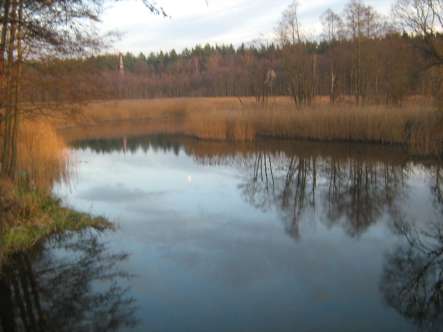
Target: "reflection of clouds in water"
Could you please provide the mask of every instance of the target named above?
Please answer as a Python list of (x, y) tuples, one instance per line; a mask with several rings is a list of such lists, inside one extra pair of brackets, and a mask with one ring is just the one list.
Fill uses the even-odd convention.
[[(131, 217), (135, 218), (137, 215), (141, 221), (151, 221), (155, 216), (155, 220), (163, 219), (172, 220), (176, 219), (180, 217), (179, 213), (172, 208), (166, 210), (163, 206), (159, 206), (158, 201), (150, 201), (145, 204), (138, 204), (138, 202), (134, 202), (126, 204), (126, 210), (131, 213)], [(147, 216), (151, 218), (150, 220), (147, 220)], [(133, 220), (134, 222), (137, 220)]]
[[(304, 145), (278, 143), (270, 146), (264, 143), (243, 146), (205, 142), (169, 137), (160, 136), (129, 139), (127, 144), (132, 152), (129, 158), (122, 158), (121, 140), (97, 141), (85, 142), (83, 147), (86, 151), (99, 153), (94, 158), (95, 167), (89, 165), (86, 169), (96, 168), (88, 179), (93, 180), (98, 176), (103, 188), (82, 192), (80, 198), (89, 200), (99, 197), (97, 201), (114, 202), (125, 200), (127, 204), (135, 207), (134, 212), (140, 208), (133, 202), (143, 203), (140, 211), (152, 215), (144, 206), (157, 211), (173, 209), (187, 215), (202, 206), (204, 210), (214, 211), (214, 203), (220, 206), (228, 205), (227, 200), (240, 195), (251, 206), (264, 212), (277, 211), (280, 219), (284, 221), (288, 233), (295, 238), (299, 238), (306, 224), (312, 225), (319, 220), (330, 227), (337, 225), (345, 229), (352, 236), (360, 236), (372, 225), (402, 210), (411, 215), (430, 214), (433, 209), (429, 195), (430, 169), (426, 166), (409, 163), (402, 153), (375, 149), (372, 157), (369, 147), (351, 145), (348, 152), (343, 153), (343, 146), (337, 151), (334, 146), (318, 144)], [(112, 183), (116, 177), (129, 187), (134, 183), (152, 193), (139, 189), (109, 189), (107, 183)], [(112, 172), (104, 176), (100, 173), (104, 165), (112, 165)], [(368, 151), (368, 157), (362, 158), (361, 151)], [(410, 192), (418, 193), (414, 198), (408, 197)], [(235, 181), (236, 192), (229, 186)], [(160, 198), (157, 192), (168, 193)], [(176, 150), (186, 152), (175, 155)]]
[[(179, 146), (163, 140), (151, 141), (148, 149), (138, 149), (136, 140), (128, 140), (128, 148), (134, 147), (134, 152), (125, 156), (102, 143), (98, 146), (103, 152), (91, 157), (91, 162), (80, 166), (81, 179), (80, 204), (85, 199), (97, 200), (98, 209), (114, 216), (121, 226), (113, 246), (131, 250), (129, 266), (138, 276), (131, 282), (145, 312), (155, 312), (155, 326), (169, 326), (168, 312), (172, 311), (184, 329), (196, 331), (200, 325), (191, 322), (196, 316), (221, 325), (227, 322), (248, 320), (239, 317), (270, 317), (269, 322), (291, 323), (301, 317), (298, 328), (305, 331), (313, 328), (312, 321), (318, 322), (318, 330), (327, 330), (326, 324), (334, 330), (407, 330), (408, 322), (384, 305), (379, 287), (385, 253), (396, 245), (397, 237), (390, 225), (403, 214), (415, 220), (420, 214), (428, 218), (435, 214), (430, 186), (436, 182), (432, 168), (414, 171), (416, 166), (391, 153), (382, 154), (345, 151), (342, 144), (337, 154), (328, 144), (324, 149), (315, 150), (322, 144), (296, 147), (294, 142), (265, 146), (247, 145), (242, 153), (237, 150), (242, 146), (198, 141), (178, 141), (184, 148), (177, 158), (172, 147)], [(325, 312), (328, 317), (315, 320), (318, 312)], [(267, 330), (288, 330), (273, 326)], [(192, 179), (192, 186), (187, 183), (189, 175)], [(216, 310), (221, 316), (212, 316)], [(348, 318), (344, 327), (343, 316)]]
[[(352, 291), (363, 292), (358, 281), (360, 277), (366, 278), (367, 274), (376, 264), (376, 256), (373, 252), (373, 243), (380, 243), (379, 248), (383, 247), (382, 239), (385, 234), (373, 234), (368, 241), (355, 248), (353, 253), (357, 257), (371, 256), (373, 260), (364, 267), (347, 265), (345, 261), (332, 260), (328, 257), (349, 257), (349, 248), (355, 244), (343, 232), (335, 231), (324, 234), (321, 241), (312, 242), (308, 240), (295, 243), (283, 233), (280, 225), (258, 220), (254, 223), (245, 224), (242, 220), (233, 219), (209, 223), (207, 219), (171, 219), (166, 216), (149, 223), (149, 230), (140, 230), (138, 226), (133, 229), (138, 242), (149, 243), (149, 252), (155, 252), (158, 256), (151, 259), (143, 273), (148, 279), (144, 278), (143, 283), (148, 282), (156, 289), (158, 273), (152, 266), (167, 266), (167, 270), (176, 277), (188, 275), (195, 276), (195, 283), (209, 281), (224, 288), (235, 289), (252, 289), (260, 284), (267, 285), (283, 280), (293, 287), (298, 287), (302, 284), (309, 285), (310, 291), (326, 293), (329, 287), (327, 283), (341, 283), (339, 275), (345, 269), (353, 272), (353, 282), (346, 285)], [(324, 279), (325, 273), (334, 280), (328, 281)], [(218, 216), (209, 216), (213, 221)], [(318, 254), (327, 252), (328, 256)], [(341, 245), (337, 246), (337, 237)]]
[(79, 193), (77, 197), (81, 199), (94, 202), (125, 203), (129, 201), (139, 200), (148, 198), (153, 199), (163, 195), (165, 195), (169, 192), (149, 192), (142, 190), (138, 188), (132, 189), (126, 187), (122, 185), (113, 186), (109, 185), (110, 186), (96, 186), (83, 191)]

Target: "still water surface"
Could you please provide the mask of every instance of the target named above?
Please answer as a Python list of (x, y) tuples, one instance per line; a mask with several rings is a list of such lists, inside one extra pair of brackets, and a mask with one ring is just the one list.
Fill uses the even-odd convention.
[(70, 183), (57, 183), (53, 191), (66, 205), (82, 211), (107, 217), (119, 224), (115, 232), (70, 234), (49, 240), (40, 251), (18, 256), (3, 282), (29, 283), (31, 291), (23, 305), (8, 306), (10, 317), (15, 315), (18, 326), (36, 326), (35, 330), (70, 331), (429, 331), (443, 331), (443, 171), (436, 162), (413, 162), (399, 150), (356, 145), (352, 146), (263, 141), (252, 144), (226, 144), (169, 137), (147, 137), (134, 139), (86, 141), (73, 146), (72, 153), (77, 166)]

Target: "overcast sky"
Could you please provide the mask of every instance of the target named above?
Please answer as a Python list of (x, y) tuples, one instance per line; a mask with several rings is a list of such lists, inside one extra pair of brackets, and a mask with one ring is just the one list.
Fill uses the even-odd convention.
[[(122, 33), (121, 39), (113, 44), (112, 52), (125, 51), (130, 51), (134, 53), (176, 49), (180, 51), (184, 48), (207, 43), (213, 44), (230, 43), (238, 45), (242, 42), (250, 42), (260, 37), (268, 39), (273, 38), (275, 28), (283, 10), (293, 1), (289, 0), (208, 0), (208, 6), (204, 0), (156, 0), (171, 17), (167, 18), (153, 16), (142, 4), (142, 0), (123, 0), (106, 6), (100, 30), (104, 32), (115, 31)], [(321, 32), (319, 17), (328, 8), (341, 12), (347, 0), (299, 0), (299, 14), (304, 30), (314, 37)], [(366, 0), (365, 3), (374, 6), (380, 13), (388, 15), (394, 0)]]

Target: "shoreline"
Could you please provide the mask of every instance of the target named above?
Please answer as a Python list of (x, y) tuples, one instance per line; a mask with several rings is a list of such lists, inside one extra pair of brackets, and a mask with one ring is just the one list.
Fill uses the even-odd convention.
[(56, 124), (57, 131), (69, 142), (84, 138), (117, 137), (156, 134), (165, 134), (182, 135), (207, 140), (245, 142), (266, 139), (304, 140), (309, 141), (346, 143), (353, 142), (390, 146), (396, 145), (406, 148), (412, 156), (431, 156), (439, 157), (443, 155), (443, 114), (427, 106), (421, 106), (415, 103), (404, 107), (366, 106), (357, 107), (354, 105), (342, 104), (331, 105), (318, 102), (310, 107), (294, 110), (286, 98), (278, 98), (270, 108), (261, 108), (250, 98), (243, 101), (241, 106), (236, 98), (200, 98), (170, 99), (124, 100), (93, 103), (83, 109), (81, 121)]
[(0, 272), (5, 261), (14, 254), (34, 248), (50, 237), (61, 233), (81, 231), (88, 229), (94, 229), (98, 231), (102, 231), (115, 228), (112, 223), (101, 217), (94, 217), (62, 206), (61, 201), (49, 194), (41, 191), (24, 190), (9, 181), (1, 179), (0, 184), (0, 209), (3, 216), (2, 224), (0, 226)]

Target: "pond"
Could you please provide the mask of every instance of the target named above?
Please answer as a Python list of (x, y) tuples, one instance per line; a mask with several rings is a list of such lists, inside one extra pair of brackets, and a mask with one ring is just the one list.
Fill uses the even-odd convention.
[(383, 148), (371, 146), (260, 140), (254, 143), (228, 143), (206, 142), (180, 137), (152, 136), (146, 137), (83, 141), (72, 145), (72, 155), (76, 166), (70, 182), (56, 183), (53, 191), (65, 204), (78, 210), (107, 217), (118, 225), (117, 230), (101, 233), (90, 231), (51, 238), (40, 248), (30, 253), (20, 253), (6, 269), (0, 284), (0, 293), (12, 288), (8, 297), (0, 296), (3, 330), (62, 331), (418, 331), (443, 331), (443, 168), (434, 161), (414, 161), (398, 148)]

